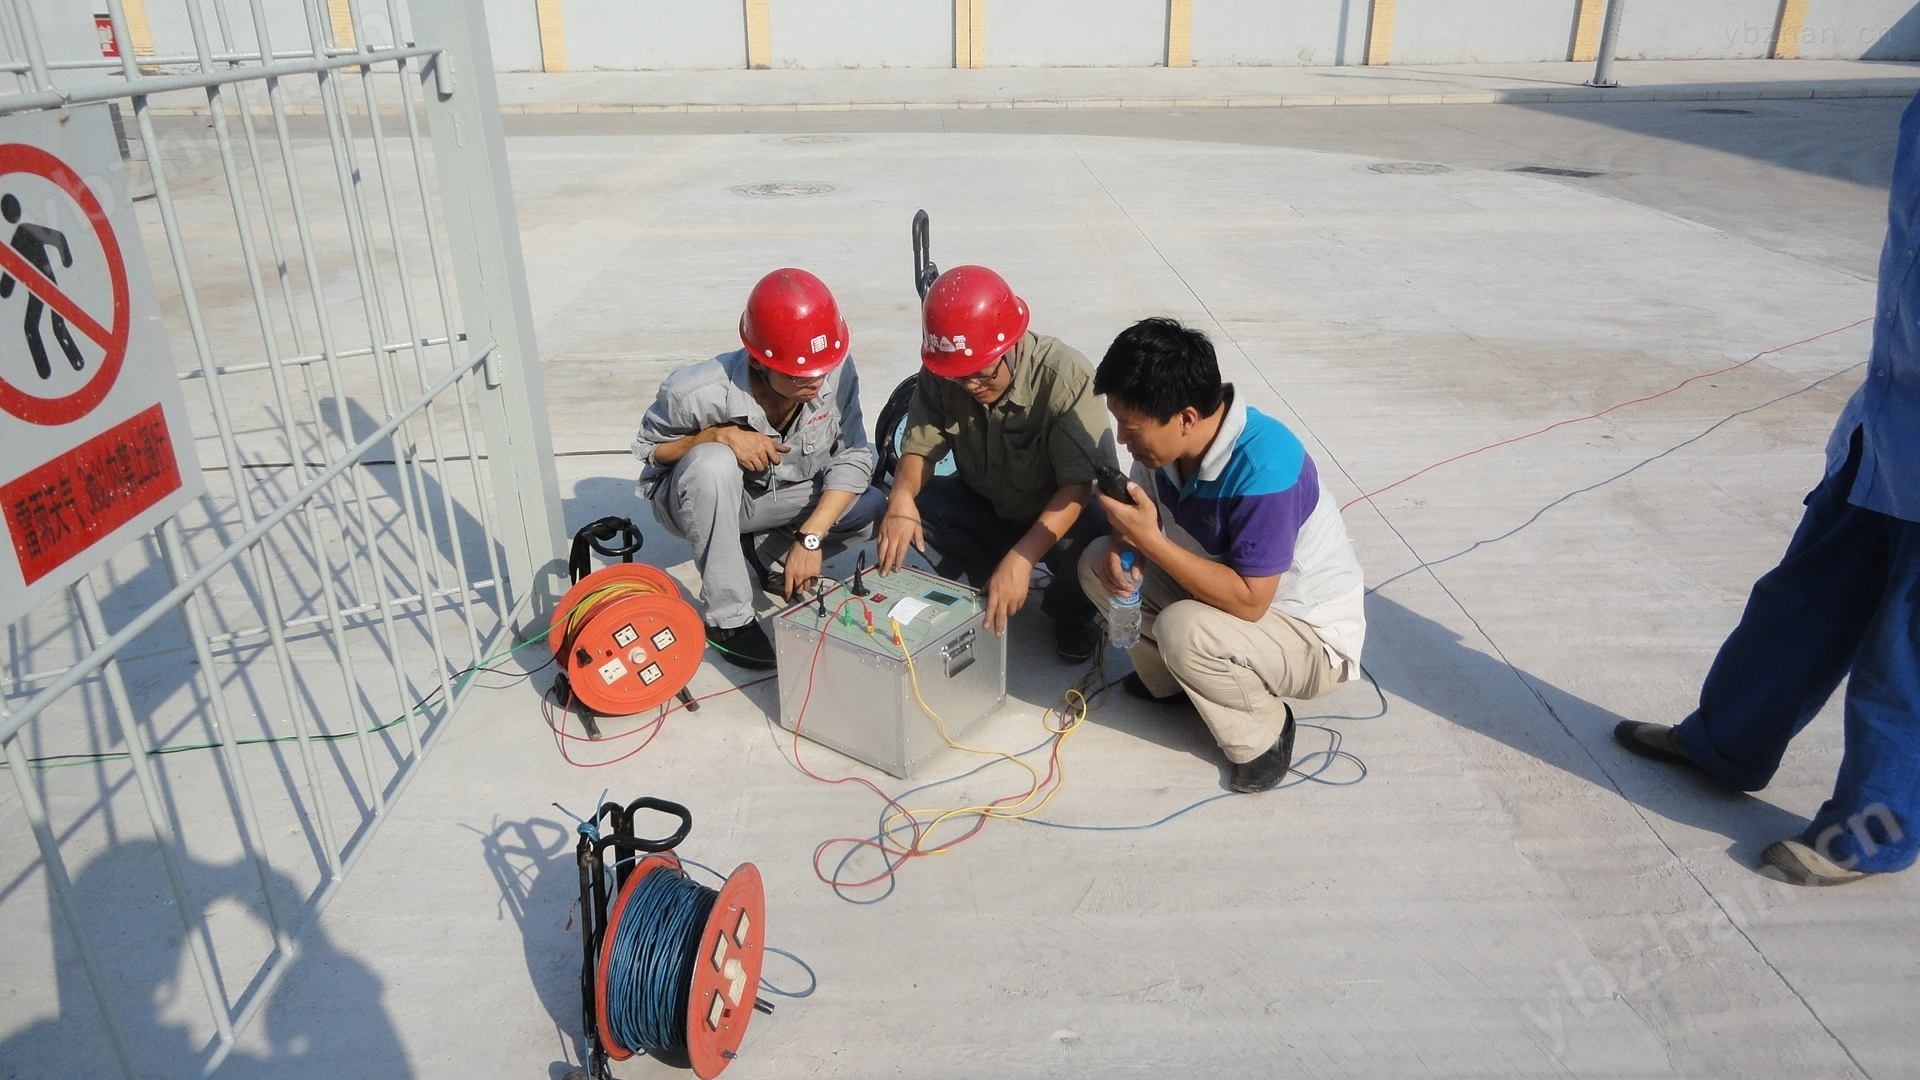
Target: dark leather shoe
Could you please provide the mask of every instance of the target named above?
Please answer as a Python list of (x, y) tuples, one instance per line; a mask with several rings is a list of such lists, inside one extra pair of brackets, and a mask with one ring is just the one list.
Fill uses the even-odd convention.
[(734, 628), (706, 627), (708, 643), (727, 661), (742, 668), (766, 670), (776, 668), (776, 656), (774, 646), (759, 622), (755, 620)]
[(1055, 622), (1056, 653), (1062, 661), (1072, 665), (1090, 660), (1103, 641), (1103, 635), (1098, 626), (1088, 623), (1067, 623)]
[(1285, 778), (1291, 766), (1295, 733), (1295, 722), (1290, 706), (1285, 706), (1286, 718), (1282, 733), (1274, 746), (1253, 760), (1234, 765), (1229, 785), (1232, 790), (1243, 793), (1256, 793), (1271, 790)]
[(1129, 673), (1122, 681), (1122, 688), (1129, 696), (1157, 704), (1169, 704), (1184, 698), (1184, 692), (1178, 691), (1164, 697), (1154, 695), (1137, 673)]
[(1680, 750), (1674, 739), (1672, 726), (1647, 722), (1621, 721), (1613, 730), (1615, 741), (1631, 753), (1650, 760), (1697, 769), (1697, 765)]

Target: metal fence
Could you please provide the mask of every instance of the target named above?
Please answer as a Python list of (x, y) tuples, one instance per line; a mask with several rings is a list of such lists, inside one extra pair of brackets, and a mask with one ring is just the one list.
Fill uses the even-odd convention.
[(103, 0), (121, 57), (95, 53), (89, 6), (66, 0), (0, 0), (0, 143), (17, 114), (112, 108), (123, 127), (134, 207), (189, 409), (208, 494), (6, 629), (8, 657), (0, 683), (0, 748), (13, 784), (0, 788), (0, 984), (0, 1067), (34, 1075), (194, 1075), (218, 1070), (303, 952), (301, 942), (449, 723), (480, 668), (510, 643), (516, 623), (550, 596), (562, 553), (558, 499), (484, 22), (471, 0), (298, 1), (305, 38), (276, 42), (268, 24), (296, 0), (183, 0), (193, 53), (134, 56), (122, 0)]

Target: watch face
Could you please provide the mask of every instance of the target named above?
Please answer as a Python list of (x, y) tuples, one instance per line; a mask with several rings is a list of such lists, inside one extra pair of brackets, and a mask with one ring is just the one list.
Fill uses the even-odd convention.
[(807, 534), (802, 537), (802, 545), (805, 550), (812, 551), (816, 551), (820, 549), (821, 545), (821, 539), (818, 535), (812, 534)]

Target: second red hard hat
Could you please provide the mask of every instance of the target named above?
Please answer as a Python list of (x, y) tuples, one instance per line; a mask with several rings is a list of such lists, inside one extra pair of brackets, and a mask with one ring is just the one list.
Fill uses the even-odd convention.
[(1017, 344), (1030, 323), (1030, 310), (999, 274), (983, 266), (961, 265), (942, 273), (928, 292), (923, 305), (922, 363), (936, 375), (954, 379), (984, 371)]

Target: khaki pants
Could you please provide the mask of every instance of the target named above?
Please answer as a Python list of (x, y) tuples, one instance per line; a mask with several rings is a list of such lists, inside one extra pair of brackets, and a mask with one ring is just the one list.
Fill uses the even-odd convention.
[[(1129, 652), (1136, 671), (1149, 690), (1161, 697), (1182, 689), (1195, 706), (1230, 763), (1248, 762), (1274, 746), (1286, 722), (1285, 698), (1312, 699), (1339, 686), (1339, 672), (1317, 633), (1305, 623), (1271, 610), (1257, 622), (1246, 621), (1198, 601), (1159, 567), (1144, 561), (1141, 599), (1142, 641)], [(1086, 550), (1079, 567), (1080, 585), (1104, 617), (1112, 601), (1097, 572), (1109, 549), (1109, 539), (1101, 538)]]

